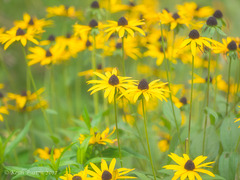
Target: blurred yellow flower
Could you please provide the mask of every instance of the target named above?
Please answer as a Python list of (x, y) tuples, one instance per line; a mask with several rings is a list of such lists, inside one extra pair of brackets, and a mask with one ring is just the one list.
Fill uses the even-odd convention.
[[(95, 132), (93, 128), (90, 129), (90, 134), (91, 138), (90, 139), (89, 144), (99, 144), (106, 145), (108, 143), (112, 144), (113, 143), (117, 140), (116, 139), (112, 140), (108, 138), (115, 132), (115, 126), (113, 130), (110, 134), (109, 132), (109, 128), (107, 128), (101, 133), (96, 131)], [(81, 145), (86, 138), (86, 136), (82, 134), (80, 134), (79, 141)]]
[(0, 121), (3, 121), (4, 119), (2, 114), (4, 114), (8, 115), (9, 113), (7, 109), (8, 108), (4, 106), (0, 106)]
[[(39, 148), (33, 153), (38, 156), (40, 156), (38, 157), (45, 160), (49, 159), (50, 161), (51, 153), (52, 149), (47, 147), (44, 147), (44, 149)], [(65, 148), (61, 148), (59, 149), (55, 148), (53, 151), (53, 159), (55, 160), (59, 158), (61, 154), (64, 149)]]
[(104, 31), (107, 33), (106, 38), (106, 39), (110, 39), (109, 38), (113, 33), (117, 32), (120, 38), (124, 37), (125, 34), (129, 34), (130, 36), (134, 37), (134, 31), (138, 32), (144, 36), (145, 36), (145, 33), (139, 26), (146, 24), (141, 20), (132, 20), (128, 21), (125, 17), (121, 17), (118, 21), (108, 21), (109, 24), (105, 25), (104, 27), (108, 28)]
[(43, 31), (37, 31), (33, 29), (27, 29), (26, 33), (23, 29), (16, 27), (14, 27), (4, 33), (0, 34), (0, 43), (5, 44), (4, 46), (4, 50), (6, 50), (12, 43), (16, 41), (20, 41), (23, 46), (26, 46), (28, 40), (29, 41), (30, 41), (34, 43), (34, 44), (38, 44), (39, 42), (33, 37), (37, 34), (41, 33)]
[(238, 47), (237, 46), (236, 42), (233, 40), (231, 40), (233, 39), (229, 37), (226, 39), (222, 39), (222, 42), (224, 43), (219, 43), (212, 47), (214, 53), (225, 53), (225, 54), (230, 51), (236, 51)]
[(83, 171), (81, 171), (76, 174), (72, 175), (70, 171), (70, 166), (68, 171), (67, 167), (66, 170), (66, 174), (65, 172), (64, 176), (60, 176), (59, 178), (63, 180), (89, 180), (92, 178), (87, 177), (88, 173), (88, 166), (86, 166)]
[(74, 6), (70, 6), (70, 7), (62, 5), (59, 6), (49, 7), (48, 6), (46, 10), (48, 14), (47, 13), (47, 17), (60, 16), (64, 16), (72, 18), (76, 18), (78, 17), (80, 18), (82, 14), (80, 11), (76, 11)]

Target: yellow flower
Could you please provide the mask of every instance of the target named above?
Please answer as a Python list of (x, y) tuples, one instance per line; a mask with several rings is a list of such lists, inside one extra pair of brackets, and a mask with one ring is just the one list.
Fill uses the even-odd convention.
[[(240, 118), (237, 119), (236, 117), (236, 120), (233, 122), (236, 122), (240, 121)], [(240, 124), (239, 127), (237, 128), (240, 128)], [(239, 107), (240, 109), (240, 106), (238, 106)]]
[(80, 25), (76, 23), (77, 24), (73, 25), (74, 33), (75, 36), (81, 36), (79, 37), (87, 36), (92, 29), (97, 29), (99, 25), (97, 21), (94, 19), (92, 19), (89, 23), (89, 25)]
[(195, 180), (195, 176), (197, 179), (198, 180), (202, 180), (201, 176), (198, 174), (199, 172), (207, 174), (213, 177), (215, 177), (215, 175), (211, 172), (201, 168), (204, 167), (211, 167), (210, 164), (214, 163), (215, 162), (211, 162), (200, 164), (201, 163), (208, 158), (206, 157), (208, 156), (202, 156), (202, 155), (197, 157), (193, 160), (191, 160), (187, 154), (183, 154), (183, 157), (179, 157), (179, 156), (173, 153), (170, 154), (172, 155), (168, 155), (171, 159), (175, 161), (178, 165), (167, 165), (162, 168), (174, 170), (178, 171), (176, 172), (175, 172), (174, 176), (172, 179), (172, 180), (176, 180), (179, 178), (181, 178), (181, 180), (185, 180), (188, 176), (189, 180)]
[(0, 121), (3, 121), (4, 120), (2, 114), (4, 114), (8, 115), (9, 113), (7, 109), (8, 108), (4, 106), (0, 106)]
[(14, 22), (15, 26), (20, 27), (18, 28), (25, 29), (32, 28), (36, 30), (41, 30), (46, 26), (48, 26), (52, 24), (53, 22), (49, 20), (41, 19), (37, 19), (36, 17), (32, 17), (28, 14), (26, 12), (23, 16), (23, 20), (21, 21), (16, 21)]
[(64, 176), (60, 176), (59, 178), (63, 180), (88, 180), (92, 179), (87, 177), (88, 170), (88, 166), (86, 166), (83, 171), (81, 171), (76, 174), (72, 175), (70, 171), (70, 167), (69, 170), (66, 168), (66, 174), (65, 172)]
[(164, 92), (168, 91), (164, 89), (164, 86), (168, 83), (162, 83), (158, 82), (161, 80), (155, 80), (149, 83), (144, 79), (143, 79), (138, 83), (132, 82), (132, 84), (127, 85), (127, 89), (125, 93), (123, 95), (130, 99), (135, 103), (142, 94), (142, 98), (143, 98), (148, 102), (150, 98), (155, 97), (161, 100), (162, 102), (163, 98), (166, 102), (167, 100), (165, 96), (164, 97)]
[(121, 17), (118, 21), (109, 21), (108, 20), (109, 24), (104, 26), (108, 28), (104, 31), (107, 32), (106, 38), (109, 39), (109, 38), (113, 33), (117, 32), (120, 38), (124, 37), (125, 33), (130, 35), (130, 36), (134, 37), (134, 31), (138, 32), (144, 36), (145, 36), (145, 32), (139, 27), (138, 26), (145, 24), (142, 20), (132, 20), (128, 21), (125, 17)]
[(34, 44), (38, 44), (38, 41), (35, 39), (34, 38), (35, 35), (41, 33), (41, 31), (36, 31), (32, 29), (27, 29), (26, 33), (23, 29), (20, 28), (14, 27), (5, 33), (0, 34), (0, 43), (5, 44), (4, 46), (4, 50), (6, 50), (13, 42), (17, 41), (21, 41), (21, 44), (26, 47), (27, 41), (30, 41), (34, 43)]
[(44, 65), (55, 64), (61, 60), (62, 59), (63, 47), (62, 47), (57, 44), (56, 44), (52, 46), (47, 50), (39, 46), (34, 47), (30, 47), (29, 50), (32, 53), (27, 55), (27, 59), (29, 59), (28, 66), (31, 66), (38, 63), (43, 66)]
[(166, 133), (161, 133), (162, 138), (158, 143), (158, 147), (161, 152), (166, 152), (169, 148), (170, 135)]
[[(84, 71), (78, 73), (78, 76), (85, 76), (87, 78), (92, 77), (94, 74), (94, 70), (92, 69)], [(98, 73), (111, 71), (114, 69), (110, 67), (107, 67), (103, 69), (102, 70), (102, 66), (100, 63), (97, 67), (96, 72), (98, 72)]]
[(212, 48), (214, 53), (223, 53), (225, 54), (229, 52), (230, 51), (236, 51), (237, 49), (237, 45), (235, 41), (233, 40), (231, 40), (233, 39), (229, 37), (226, 39), (222, 39), (222, 42), (224, 43), (220, 43), (216, 44), (217, 45)]
[[(106, 145), (106, 143), (110, 143), (111, 144), (115, 142), (116, 140), (117, 139), (112, 140), (108, 138), (115, 132), (115, 127), (111, 133), (109, 133), (109, 128), (106, 128), (102, 133), (94, 131), (94, 130), (92, 127), (90, 130), (90, 134), (91, 138), (89, 142), (89, 144), (99, 144)], [(85, 136), (85, 135), (80, 134), (79, 140), (80, 142), (80, 144), (82, 144), (86, 137)]]
[(176, 13), (172, 14), (168, 12), (168, 11), (164, 9), (159, 15), (160, 21), (162, 24), (166, 24), (170, 25), (170, 29), (172, 30), (176, 28), (178, 24), (179, 25), (184, 25), (184, 23), (187, 27), (188, 26), (191, 19), (187, 18), (186, 17), (181, 15), (182, 14)]
[(121, 11), (127, 10), (129, 7), (127, 5), (121, 4), (121, 0), (107, 0), (109, 1), (104, 0), (100, 0), (100, 7), (104, 8), (108, 10), (112, 13), (115, 13)]
[(104, 97), (105, 98), (109, 97), (108, 98), (109, 103), (111, 103), (113, 101), (115, 93), (119, 94), (124, 92), (125, 91), (126, 83), (131, 82), (131, 80), (127, 80), (131, 77), (122, 77), (117, 75), (117, 70), (115, 67), (112, 71), (112, 73), (108, 72), (105, 73), (105, 75), (95, 72), (93, 73), (96, 75), (102, 79), (103, 80), (91, 80), (86, 83), (91, 84), (97, 84), (90, 88), (88, 91), (92, 91), (91, 94), (91, 95), (96, 92), (100, 90), (105, 90)]
[(123, 168), (115, 169), (116, 160), (114, 157), (111, 162), (109, 166), (109, 167), (104, 159), (102, 159), (101, 165), (101, 169), (100, 169), (94, 164), (90, 162), (90, 164), (94, 171), (88, 170), (88, 174), (92, 176), (93, 176), (94, 180), (109, 180), (126, 179), (133, 179), (137, 177), (125, 176), (124, 175), (126, 174), (134, 170), (134, 169)]
[[(46, 107), (47, 103), (46, 101), (40, 99), (40, 100), (41, 101), (34, 104), (32, 103), (38, 99), (38, 95), (39, 96), (44, 92), (44, 88), (42, 88), (40, 89), (34, 93), (32, 93), (29, 91), (23, 91), (22, 94), (19, 95), (19, 94), (8, 93), (8, 96), (9, 100), (15, 100), (15, 106), (13, 106), (9, 104), (8, 107), (8, 108), (13, 110), (20, 111), (26, 110), (27, 111), (31, 111), (38, 108), (45, 107)], [(33, 104), (28, 104), (31, 103)]]
[[(50, 159), (51, 155), (51, 149), (47, 147), (43, 148), (45, 149), (38, 148), (34, 153), (34, 154), (40, 156), (38, 157), (45, 160)], [(65, 148), (61, 148), (59, 149), (55, 148), (53, 151), (53, 159), (55, 160), (59, 158), (61, 154), (64, 149)]]
[(72, 18), (80, 17), (81, 16), (81, 12), (80, 11), (76, 11), (75, 8), (76, 7), (70, 6), (70, 7), (62, 5), (58, 6), (50, 7), (49, 6), (46, 10), (48, 14), (47, 13), (47, 17), (60, 16), (64, 16)]
[(228, 84), (222, 79), (222, 75), (218, 75), (215, 79), (214, 77), (212, 82), (214, 85), (217, 84), (217, 88), (222, 91), (227, 92), (228, 90)]
[(195, 30), (190, 31), (189, 36), (189, 38), (185, 40), (181, 43), (180, 48), (181, 49), (189, 45), (191, 46), (191, 51), (193, 56), (197, 55), (196, 54), (196, 51), (198, 47), (201, 51), (202, 51), (205, 45), (206, 46), (210, 48), (212, 47), (210, 43), (209, 42), (216, 44), (219, 43), (209, 38), (205, 37), (201, 37), (198, 31), (194, 29)]

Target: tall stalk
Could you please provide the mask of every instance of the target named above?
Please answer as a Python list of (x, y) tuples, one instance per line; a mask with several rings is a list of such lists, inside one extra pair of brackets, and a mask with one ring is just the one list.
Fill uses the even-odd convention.
[(119, 134), (118, 124), (117, 115), (117, 108), (116, 97), (116, 93), (114, 96), (114, 105), (115, 119), (116, 128), (117, 136), (118, 145), (119, 155), (121, 166), (122, 167), (123, 167), (122, 160), (121, 148)]
[[(206, 94), (207, 92), (206, 103), (207, 101), (206, 106), (208, 109), (209, 105), (209, 93), (210, 77), (210, 66), (211, 54), (211, 50), (209, 50), (208, 66), (208, 71), (207, 86), (207, 90)], [(205, 147), (206, 131), (208, 117), (208, 113), (207, 112), (205, 116), (204, 129), (203, 141), (202, 150), (202, 155), (206, 154), (205, 153)]]
[(156, 180), (156, 175), (153, 163), (151, 152), (149, 141), (147, 127), (147, 121), (146, 116), (145, 105), (144, 98), (142, 98), (142, 109), (144, 121), (144, 125), (146, 138), (147, 142), (149, 157), (151, 165), (152, 171), (154, 178), (154, 180)]
[[(93, 42), (92, 57), (92, 68), (95, 73), (96, 69), (96, 38), (94, 32), (92, 36), (93, 38)], [(94, 102), (94, 106), (95, 114), (97, 114), (99, 110), (98, 105), (99, 107), (98, 93), (95, 93), (93, 96)], [(93, 79), (96, 80), (96, 75), (95, 76), (94, 74)]]
[(161, 39), (162, 47), (164, 55), (164, 59), (166, 68), (168, 85), (170, 93), (169, 92), (171, 104), (174, 120), (178, 136), (178, 138), (182, 152), (183, 152), (183, 148), (181, 144), (181, 140), (179, 128), (177, 121), (174, 107), (172, 98), (171, 89), (171, 83), (169, 75), (169, 61), (166, 57), (165, 48), (163, 36), (163, 30), (161, 22), (160, 21), (161, 35)]
[(229, 62), (228, 77), (228, 89), (227, 96), (226, 111), (226, 117), (228, 115), (228, 111), (229, 101), (230, 85), (230, 81), (231, 69), (231, 64), (232, 60), (230, 56), (229, 58)]
[(194, 57), (192, 54), (192, 75), (191, 79), (192, 77), (191, 84), (191, 90), (190, 105), (189, 119), (188, 130), (188, 138), (187, 142), (188, 142), (186, 146), (186, 152), (189, 156), (190, 150), (190, 141), (191, 143), (190, 138), (191, 123), (192, 111), (192, 102), (193, 88), (193, 84), (194, 68)]
[(124, 37), (122, 37), (122, 66), (123, 76), (126, 76), (125, 69), (125, 65), (124, 52)]

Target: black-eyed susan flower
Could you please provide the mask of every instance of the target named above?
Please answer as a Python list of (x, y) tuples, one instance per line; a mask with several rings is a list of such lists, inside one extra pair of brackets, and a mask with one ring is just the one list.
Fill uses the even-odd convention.
[(99, 24), (97, 20), (93, 19), (89, 22), (89, 24), (87, 25), (80, 25), (76, 23), (77, 24), (73, 25), (74, 33), (75, 36), (80, 36), (81, 38), (85, 36), (88, 36), (89, 34), (92, 30), (95, 30), (96, 32), (93, 33), (97, 34), (97, 33), (96, 29), (97, 31)]
[(145, 33), (139, 26), (146, 24), (141, 20), (130, 20), (128, 21), (125, 17), (121, 17), (118, 21), (108, 21), (109, 24), (105, 25), (106, 28), (108, 28), (104, 31), (107, 33), (106, 38), (109, 39), (109, 38), (113, 33), (117, 32), (120, 38), (124, 37), (125, 34), (129, 35), (133, 37), (134, 37), (134, 32), (138, 32), (144, 36), (145, 36)]
[[(48, 147), (44, 147), (44, 149), (39, 148), (33, 153), (41, 159), (47, 160), (48, 158), (50, 161), (51, 153), (52, 149)], [(55, 148), (53, 151), (53, 159), (55, 160), (59, 158), (61, 154), (64, 149), (65, 148), (61, 148), (59, 149)]]
[(214, 36), (215, 32), (216, 32), (221, 35), (224, 36), (226, 36), (226, 34), (222, 31), (220, 26), (218, 26), (218, 24), (217, 19), (213, 16), (212, 16), (208, 18), (205, 25), (203, 25), (203, 28), (202, 26), (204, 36), (206, 36), (212, 38)]
[(212, 167), (208, 165), (215, 163), (213, 162), (211, 162), (200, 164), (207, 159), (207, 156), (202, 156), (202, 155), (197, 157), (193, 160), (191, 160), (187, 154), (183, 154), (183, 157), (179, 157), (179, 156), (173, 153), (169, 154), (171, 155), (168, 155), (171, 159), (175, 161), (178, 165), (167, 165), (162, 168), (174, 170), (176, 171), (172, 180), (176, 180), (179, 178), (181, 178), (181, 180), (186, 180), (184, 179), (189, 178), (189, 180), (195, 180), (195, 176), (197, 179), (198, 180), (202, 180), (201, 176), (197, 173), (204, 173), (209, 175), (213, 177), (215, 177), (215, 175), (211, 172), (201, 168), (204, 167)]
[(126, 174), (134, 170), (134, 169), (123, 168), (115, 169), (116, 161), (115, 157), (111, 162), (108, 168), (107, 162), (103, 159), (102, 160), (101, 165), (101, 169), (100, 169), (94, 164), (90, 162), (90, 164), (94, 171), (88, 170), (88, 174), (92, 176), (95, 180), (109, 180), (126, 179), (133, 179), (137, 177), (127, 176), (124, 175)]
[(215, 44), (217, 45), (212, 48), (214, 53), (222, 53), (227, 55), (231, 55), (235, 54), (238, 47), (237, 48), (237, 44), (232, 38), (228, 37), (227, 39), (222, 39), (222, 43)]
[(198, 31), (194, 29), (195, 30), (190, 31), (189, 36), (189, 38), (185, 40), (181, 43), (180, 48), (181, 49), (189, 45), (191, 46), (191, 51), (193, 56), (196, 56), (197, 47), (198, 48), (202, 51), (204, 47), (205, 46), (210, 48), (212, 47), (210, 43), (210, 42), (215, 44), (219, 43), (209, 38), (205, 37), (201, 37)]
[[(113, 144), (116, 140), (117, 139), (112, 140), (111, 138), (110, 140), (110, 136), (115, 132), (115, 127), (111, 133), (109, 133), (109, 128), (106, 128), (102, 133), (95, 131), (92, 127), (90, 130), (90, 135), (91, 137), (89, 141), (89, 144), (93, 145), (94, 144), (99, 144), (106, 145), (108, 143)], [(82, 134), (80, 134), (79, 141), (81, 145), (84, 140), (85, 140), (86, 136)]]
[(56, 44), (47, 49), (47, 50), (39, 46), (29, 48), (30, 54), (27, 55), (27, 59), (29, 59), (28, 66), (31, 66), (35, 64), (40, 63), (40, 65), (45, 66), (43, 65), (55, 64), (60, 62), (60, 60), (63, 60), (63, 56), (64, 47), (57, 44)]
[(74, 6), (67, 6), (61, 5), (59, 6), (49, 7), (48, 6), (46, 10), (48, 14), (47, 13), (47, 17), (62, 16), (73, 18), (81, 17), (82, 14), (81, 11), (77, 11)]
[(0, 34), (0, 43), (5, 44), (4, 46), (4, 50), (6, 50), (12, 43), (16, 41), (20, 41), (23, 46), (26, 46), (28, 40), (29, 41), (30, 41), (34, 43), (34, 44), (38, 44), (39, 42), (33, 37), (37, 34), (41, 33), (41, 31), (37, 31), (33, 29), (27, 29), (26, 33), (23, 29), (16, 27), (14, 27), (4, 33)]
[(14, 105), (8, 104), (8, 108), (12, 110), (19, 111), (31, 111), (42, 107), (46, 107), (47, 106), (47, 102), (41, 98), (40, 97), (40, 102), (37, 102), (38, 97), (44, 92), (44, 88), (40, 88), (40, 89), (33, 93), (32, 93), (29, 91), (24, 91), (20, 94), (8, 93), (8, 98), (10, 102), (11, 100), (15, 101), (15, 103)]
[(161, 101), (163, 100), (167, 101), (167, 100), (164, 94), (167, 90), (163, 87), (168, 83), (161, 83), (159, 79), (153, 81), (149, 83), (148, 83), (146, 79), (142, 79), (141, 81), (137, 82), (132, 82), (132, 84), (127, 85), (127, 89), (125, 93), (123, 95), (130, 99), (135, 103), (138, 99), (138, 98), (142, 96), (146, 101), (147, 102), (148, 102), (150, 98), (155, 97), (161, 100)]
[(84, 170), (72, 175), (70, 169), (66, 168), (66, 174), (65, 172), (64, 176), (60, 176), (59, 178), (63, 180), (88, 180), (92, 179), (87, 176), (88, 174), (88, 167), (87, 165), (84, 169)]
[(38, 30), (42, 30), (43, 28), (52, 24), (53, 22), (49, 20), (41, 19), (37, 19), (36, 17), (32, 17), (28, 14), (26, 12), (23, 16), (23, 20), (19, 21), (15, 21), (14, 23), (16, 27), (18, 27), (22, 29), (26, 29), (31, 28)]
[(0, 121), (3, 121), (4, 120), (3, 115), (4, 114), (8, 115), (9, 113), (7, 107), (3, 106), (0, 106)]
[(114, 13), (126, 10), (129, 8), (128, 5), (126, 5), (121, 3), (121, 0), (110, 0), (108, 1), (104, 0), (100, 0), (100, 7), (102, 7), (109, 11), (109, 12)]
[(90, 88), (88, 91), (92, 91), (91, 94), (92, 94), (100, 90), (105, 90), (104, 97), (105, 98), (109, 97), (108, 98), (109, 103), (113, 102), (114, 97), (115, 93), (118, 94), (119, 94), (123, 93), (128, 82), (132, 82), (133, 81), (128, 79), (131, 77), (122, 77), (117, 75), (117, 69), (115, 68), (111, 71), (113, 72), (106, 72), (105, 75), (95, 72), (93, 73), (97, 76), (103, 80), (91, 80), (86, 83), (91, 84), (97, 84)]

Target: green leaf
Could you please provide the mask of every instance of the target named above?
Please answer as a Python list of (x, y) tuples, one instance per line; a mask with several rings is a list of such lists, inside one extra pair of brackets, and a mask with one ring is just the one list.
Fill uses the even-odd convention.
[(215, 177), (212, 177), (208, 175), (201, 175), (202, 179), (207, 180), (226, 180), (226, 179), (218, 175), (215, 175)]
[(215, 124), (215, 123), (218, 119), (218, 115), (212, 108), (206, 107), (204, 108), (204, 112), (209, 114), (212, 126), (213, 125)]
[(217, 32), (221, 35), (224, 36), (228, 36), (218, 27), (216, 27)]
[(85, 159), (86, 153), (89, 143), (91, 136), (88, 137), (84, 140), (80, 146), (77, 151), (77, 162), (81, 163), (79, 164), (83, 164), (83, 163)]
[(46, 109), (46, 113), (53, 115), (58, 115), (58, 112), (52, 109)]
[[(163, 105), (163, 113), (165, 116), (171, 123), (173, 127), (176, 127), (175, 119), (174, 118), (172, 106), (170, 101), (166, 102), (164, 100)], [(179, 109), (173, 104), (174, 109), (175, 113), (176, 121), (177, 119), (178, 127), (181, 123), (181, 116), (180, 109)]]
[(6, 148), (4, 154), (4, 156), (10, 155), (9, 154), (14, 148), (16, 148), (16, 147), (20, 141), (24, 138), (28, 131), (31, 124), (31, 121), (29, 121), (25, 126), (24, 128), (15, 139), (11, 142), (10, 143)]
[(220, 175), (228, 180), (234, 180), (235, 178), (236, 171), (238, 163), (238, 157), (237, 153), (223, 152), (219, 159), (219, 169)]
[(139, 180), (148, 180), (149, 178), (143, 173), (135, 171), (133, 171), (134, 174), (139, 178), (141, 179)]
[(240, 132), (236, 123), (234, 123), (234, 116), (229, 116), (231, 117), (226, 117), (223, 121), (223, 122), (220, 128), (220, 137), (223, 148), (224, 151), (229, 152), (234, 151), (236, 147), (237, 143), (237, 139), (239, 138), (240, 134)]
[(84, 107), (84, 110), (82, 115), (83, 117), (83, 119), (86, 124), (89, 130), (91, 128), (91, 124), (89, 115), (86, 107)]

